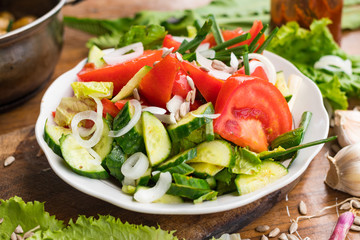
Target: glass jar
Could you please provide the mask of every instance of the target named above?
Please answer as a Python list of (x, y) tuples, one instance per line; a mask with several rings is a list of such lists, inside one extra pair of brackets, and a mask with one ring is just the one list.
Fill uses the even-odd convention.
[(271, 27), (280, 26), (290, 21), (297, 21), (301, 27), (308, 28), (314, 19), (328, 18), (333, 22), (329, 26), (330, 31), (332, 34), (336, 42), (340, 44), (341, 36), (341, 19), (343, 3), (343, 0), (271, 0)]

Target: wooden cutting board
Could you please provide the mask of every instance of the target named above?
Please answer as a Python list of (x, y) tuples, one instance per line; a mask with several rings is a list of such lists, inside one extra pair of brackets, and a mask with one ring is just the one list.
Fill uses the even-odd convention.
[[(288, 192), (298, 183), (300, 179), (282, 189), (246, 206), (232, 210), (214, 214), (198, 215), (155, 215), (132, 212), (115, 206), (87, 195), (71, 187), (64, 182), (51, 170), (46, 158), (36, 141), (34, 127), (30, 126), (4, 135), (0, 135), (0, 199), (7, 199), (16, 195), (27, 201), (36, 201), (46, 202), (45, 210), (66, 222), (71, 218), (76, 219), (79, 214), (89, 216), (105, 215), (109, 214), (134, 224), (142, 224), (152, 226), (159, 226), (163, 229), (170, 230), (176, 230), (176, 237), (195, 240), (200, 239), (207, 239), (213, 236), (219, 236), (223, 233), (237, 232), (244, 228), (241, 232), (243, 237), (258, 239), (262, 235), (253, 230), (257, 224), (267, 224), (273, 227), (278, 226), (283, 231), (287, 230), (289, 223), (289, 219), (284, 208), (287, 204), (293, 215), (301, 198), (309, 200), (311, 195), (322, 196), (324, 201), (317, 200), (318, 206), (334, 203), (336, 198), (345, 199), (348, 195), (330, 190), (322, 183), (327, 167), (327, 162), (323, 160), (327, 148), (323, 148), (313, 162), (298, 186), (289, 196), (294, 196), (289, 202), (283, 200)], [(324, 237), (329, 233), (336, 219), (335, 211), (326, 218), (330, 222), (326, 227), (322, 227), (316, 235), (322, 233)], [(7, 167), (3, 167), (3, 160), (9, 156), (13, 156), (17, 159), (13, 164)], [(311, 232), (317, 228), (306, 222), (305, 229), (307, 236), (311, 236)], [(259, 217), (272, 209), (265, 217)], [(247, 227), (246, 226), (257, 218), (260, 218)], [(327, 239), (325, 238), (315, 238), (311, 239)], [(306, 184), (313, 186), (308, 188)]]

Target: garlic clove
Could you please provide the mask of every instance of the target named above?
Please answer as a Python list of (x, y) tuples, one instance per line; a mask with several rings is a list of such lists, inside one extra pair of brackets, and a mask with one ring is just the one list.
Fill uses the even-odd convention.
[(347, 146), (340, 150), (334, 157), (328, 156), (330, 167), (325, 182), (328, 186), (334, 189), (342, 191), (358, 197), (360, 196), (360, 141), (359, 143)]
[(336, 109), (334, 118), (335, 122), (334, 130), (336, 134), (338, 137), (338, 141), (340, 145), (340, 146), (344, 147), (352, 144), (360, 142), (360, 111), (352, 110), (337, 110)]

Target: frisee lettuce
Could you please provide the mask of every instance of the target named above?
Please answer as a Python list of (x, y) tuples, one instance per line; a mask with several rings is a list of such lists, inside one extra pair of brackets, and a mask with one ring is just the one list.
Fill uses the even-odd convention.
[[(360, 96), (360, 74), (358, 70), (360, 63), (359, 58), (354, 57), (347, 54), (337, 45), (327, 27), (330, 22), (328, 19), (315, 20), (311, 25), (310, 30), (302, 29), (297, 22), (291, 22), (281, 27), (276, 36), (271, 42), (267, 49), (283, 57), (293, 63), (305, 75), (314, 81), (318, 86), (324, 98), (328, 100), (334, 109), (346, 109), (348, 106), (347, 96)], [(350, 59), (354, 68), (353, 75), (349, 76), (342, 72), (335, 73), (320, 69), (314, 69), (315, 62), (325, 55), (335, 55), (345, 59)]]
[(30, 239), (35, 240), (45, 239), (49, 240), (92, 239), (104, 239), (120, 240), (124, 239), (135, 240), (150, 240), (154, 239), (165, 240), (177, 240), (178, 238), (173, 235), (175, 231), (168, 232), (158, 228), (140, 225), (129, 224), (128, 222), (123, 223), (118, 219), (111, 216), (103, 216), (99, 215), (97, 219), (93, 217), (87, 217), (80, 215), (75, 223), (70, 219), (68, 226), (64, 226), (63, 221), (57, 219), (44, 210), (44, 204), (37, 201), (25, 203), (21, 198), (16, 196), (7, 200), (0, 200), (0, 218), (4, 219), (0, 226), (0, 239), (10, 239), (11, 234), (19, 224), (25, 232), (39, 225), (40, 227)]

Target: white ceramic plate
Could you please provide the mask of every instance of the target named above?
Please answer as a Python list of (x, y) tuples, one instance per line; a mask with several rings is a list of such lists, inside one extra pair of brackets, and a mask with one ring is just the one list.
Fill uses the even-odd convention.
[[(37, 140), (44, 152), (48, 160), (50, 165), (56, 174), (67, 183), (80, 191), (113, 204), (122, 208), (138, 212), (157, 214), (205, 214), (219, 212), (236, 208), (243, 206), (259, 199), (289, 184), (298, 178), (305, 171), (312, 160), (322, 147), (323, 145), (314, 146), (301, 150), (286, 176), (260, 190), (241, 196), (228, 195), (220, 196), (214, 201), (207, 201), (200, 204), (186, 203), (169, 205), (157, 203), (147, 204), (136, 202), (128, 195), (122, 193), (120, 186), (114, 184), (108, 180), (96, 180), (81, 176), (70, 170), (62, 159), (52, 152), (43, 139), (45, 121), (57, 107), (62, 97), (72, 95), (72, 91), (70, 83), (76, 80), (76, 75), (82, 68), (86, 60), (82, 60), (76, 67), (60, 76), (48, 89), (42, 99), (40, 114), (37, 121), (35, 130)], [(266, 51), (265, 54), (274, 64), (277, 71), (283, 70), (287, 78), (290, 74), (295, 74), (301, 76), (304, 80), (292, 112), (296, 127), (297, 126), (304, 111), (309, 111), (313, 113), (312, 119), (305, 135), (304, 142), (308, 142), (321, 139), (327, 137), (329, 125), (327, 114), (324, 108), (320, 91), (312, 81), (300, 73), (299, 70), (288, 61), (276, 55)]]

